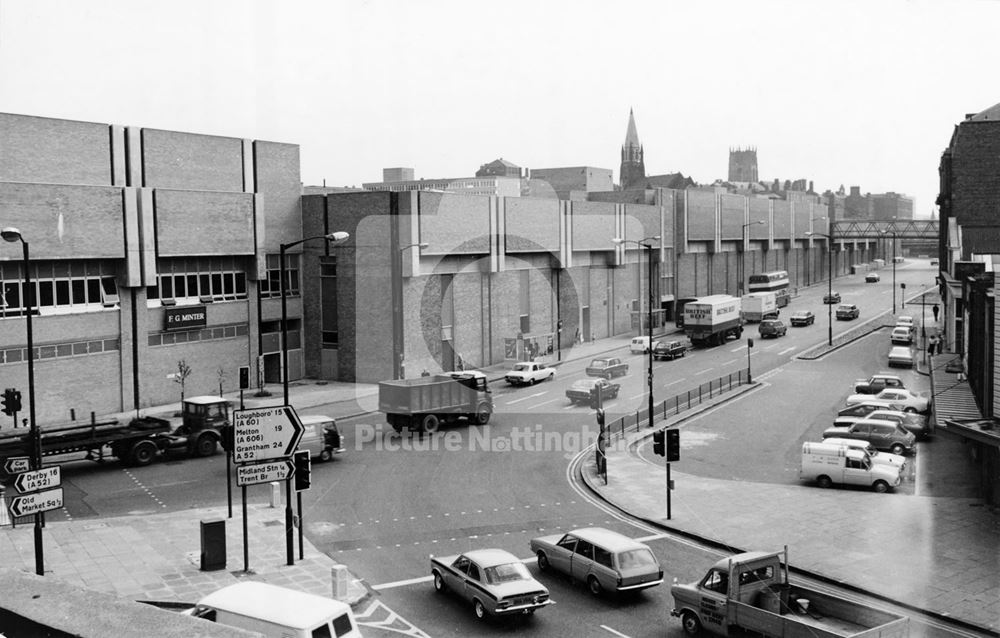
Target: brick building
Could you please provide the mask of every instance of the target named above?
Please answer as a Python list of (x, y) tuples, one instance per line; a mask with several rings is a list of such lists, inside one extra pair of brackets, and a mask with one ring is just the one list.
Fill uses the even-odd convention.
[[(268, 380), (280, 379), (277, 255), (279, 244), (302, 236), (298, 147), (293, 145), (107, 124), (0, 113), (0, 226), (18, 228), (30, 247), (33, 312), (37, 417), (40, 422), (68, 422), (72, 409), (78, 419), (180, 400), (180, 386), (168, 377), (183, 359), (192, 370), (184, 385), (188, 396), (237, 388), (238, 366), (250, 364), (263, 354)], [(0, 251), (0, 273), (5, 301), (0, 311), (0, 385), (21, 389), (27, 406), (25, 294), (21, 247), (5, 243)], [(299, 364), (299, 319), (294, 319), (290, 336), (293, 371)], [(298, 291), (297, 255), (291, 255), (290, 280)], [(290, 298), (291, 316), (300, 317), (298, 293)]]

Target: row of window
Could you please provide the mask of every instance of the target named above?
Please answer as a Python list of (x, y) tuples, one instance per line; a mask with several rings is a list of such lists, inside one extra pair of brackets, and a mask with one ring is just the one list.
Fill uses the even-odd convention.
[(0, 262), (0, 318), (24, 316), (26, 307), (38, 308), (37, 314), (51, 314), (92, 311), (117, 306), (119, 299), (113, 263), (107, 261), (91, 260), (92, 261), (60, 262), (39, 261), (32, 264), (32, 273), (31, 289), (26, 289), (20, 263)]
[(248, 324), (237, 324), (187, 330), (153, 333), (148, 334), (148, 346), (155, 347), (195, 342), (228, 339), (248, 336)]
[[(118, 338), (101, 339), (35, 346), (36, 360), (87, 355), (120, 350), (120, 342)], [(8, 348), (0, 350), (0, 364), (12, 364), (25, 362), (27, 358), (27, 346), (17, 348)]]

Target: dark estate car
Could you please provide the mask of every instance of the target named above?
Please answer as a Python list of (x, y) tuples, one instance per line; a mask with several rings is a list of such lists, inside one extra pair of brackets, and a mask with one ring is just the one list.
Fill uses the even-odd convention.
[(860, 312), (858, 306), (851, 304), (840, 304), (836, 310), (836, 318), (839, 320), (850, 320), (859, 318)]
[(612, 383), (603, 378), (586, 378), (574, 382), (572, 386), (566, 390), (565, 394), (572, 404), (579, 402), (586, 403), (590, 402), (592, 389), (597, 388), (600, 393), (601, 400), (613, 399), (617, 397), (620, 389), (620, 385), (616, 383)]
[(805, 326), (812, 325), (815, 321), (815, 315), (811, 311), (806, 310), (802, 311), (798, 311), (792, 314), (789, 318), (789, 321), (792, 327), (801, 326)]
[(679, 341), (657, 341), (654, 345), (652, 353), (654, 359), (668, 359), (672, 360), (678, 357), (684, 357), (686, 350), (685, 345)]
[(824, 304), (836, 304), (841, 302), (841, 297), (840, 293), (836, 291), (832, 291), (824, 296), (823, 300)]
[(865, 283), (876, 283), (880, 281), (880, 277), (879, 273), (873, 272), (866, 274), (865, 279)]
[(781, 320), (775, 319), (771, 319), (767, 320), (763, 320), (759, 325), (759, 333), (761, 338), (772, 337), (776, 338), (785, 335), (787, 331), (787, 327)]

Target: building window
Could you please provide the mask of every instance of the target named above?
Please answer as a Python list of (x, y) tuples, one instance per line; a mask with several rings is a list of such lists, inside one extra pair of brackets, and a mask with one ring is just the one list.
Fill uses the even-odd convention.
[(338, 349), (339, 343), (337, 288), (337, 267), (336, 256), (331, 256), (320, 258), (321, 321), (321, 347), (325, 349)]
[(105, 299), (101, 291), (105, 289), (117, 291), (115, 280), (116, 272), (114, 264), (110, 261), (92, 260), (73, 260), (56, 262), (48, 261), (32, 262), (32, 289), (28, 295), (24, 294), (23, 274), (19, 263), (3, 262), (0, 266), (0, 318), (25, 316), (25, 306), (33, 307), (33, 314), (64, 314), (95, 311), (117, 306), (119, 300), (116, 293), (112, 299)]
[[(281, 293), (280, 284), (280, 277), (281, 269), (280, 254), (270, 254), (266, 256), (266, 275), (259, 285), (259, 293), (261, 298), (280, 298)], [(299, 296), (299, 272), (300, 254), (285, 254), (286, 263), (285, 267), (286, 281), (286, 295), (291, 296)]]
[[(242, 300), (247, 298), (246, 273), (236, 258), (189, 258), (170, 259), (164, 258), (157, 261), (157, 285), (147, 288), (148, 304), (153, 306), (158, 302), (163, 305), (186, 304), (193, 304), (205, 302)], [(103, 286), (101, 293), (103, 303), (108, 303), (113, 299), (116, 304), (118, 300), (118, 290), (113, 286)]]

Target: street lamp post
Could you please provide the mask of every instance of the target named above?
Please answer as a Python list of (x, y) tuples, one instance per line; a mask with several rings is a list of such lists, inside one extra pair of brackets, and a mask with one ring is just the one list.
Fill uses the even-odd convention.
[(827, 234), (812, 232), (807, 232), (806, 235), (811, 236), (821, 236), (826, 238), (828, 246), (828, 289), (827, 302), (828, 312), (828, 346), (832, 347), (832, 316), (833, 312), (832, 293), (833, 267), (833, 238), (831, 234)]
[[(34, 357), (32, 318), (35, 295), (33, 290), (29, 267), (30, 261), (29, 244), (17, 228), (9, 227), (0, 230), (0, 235), (7, 242), (21, 241), (23, 251), (24, 289), (21, 294), (25, 311), (27, 347), (28, 398), (30, 426), (33, 442), (32, 470), (42, 469), (42, 457), (40, 433), (36, 419), (35, 400)], [(37, 512), (34, 516), (34, 543), (36, 570), (36, 575), (44, 575), (44, 566), (42, 532), (43, 513)]]
[(399, 379), (405, 377), (404, 360), (404, 348), (402, 308), (403, 303), (402, 276), (402, 255), (406, 249), (417, 247), (423, 250), (430, 245), (425, 242), (407, 244), (399, 248), (396, 254), (398, 265), (392, 272), (392, 278), (393, 334), (394, 348), (393, 379)]
[(745, 259), (747, 250), (747, 235), (746, 230), (749, 226), (756, 225), (762, 225), (766, 223), (762, 220), (746, 223), (742, 225), (741, 234), (742, 241), (741, 248), (740, 270), (739, 293), (741, 297), (746, 292), (747, 286), (745, 283), (746, 277)]
[(654, 275), (652, 253), (653, 245), (645, 242), (659, 240), (661, 236), (652, 236), (637, 240), (629, 240), (615, 237), (612, 241), (616, 244), (634, 243), (638, 246), (646, 248), (648, 265), (648, 307), (647, 311), (648, 337), (649, 342), (646, 350), (647, 356), (648, 410), (648, 426), (653, 428), (654, 422), (653, 372), (653, 310), (652, 312), (654, 298), (653, 287)]
[(897, 235), (894, 230), (883, 230), (879, 231), (884, 235), (887, 234), (891, 235), (893, 239), (892, 244), (892, 307), (893, 316), (896, 312), (896, 251)]
[[(286, 267), (286, 251), (290, 248), (314, 239), (323, 239), (336, 245), (345, 242), (350, 236), (348, 232), (339, 231), (330, 234), (309, 237), (285, 244), (280, 245), (279, 273), (280, 279), (281, 317), (282, 378), (283, 384), (283, 406), (290, 406), (287, 331)], [(292, 481), (286, 478), (286, 512), (285, 520), (287, 564), (294, 565), (294, 549), (293, 512), (291, 504)]]

